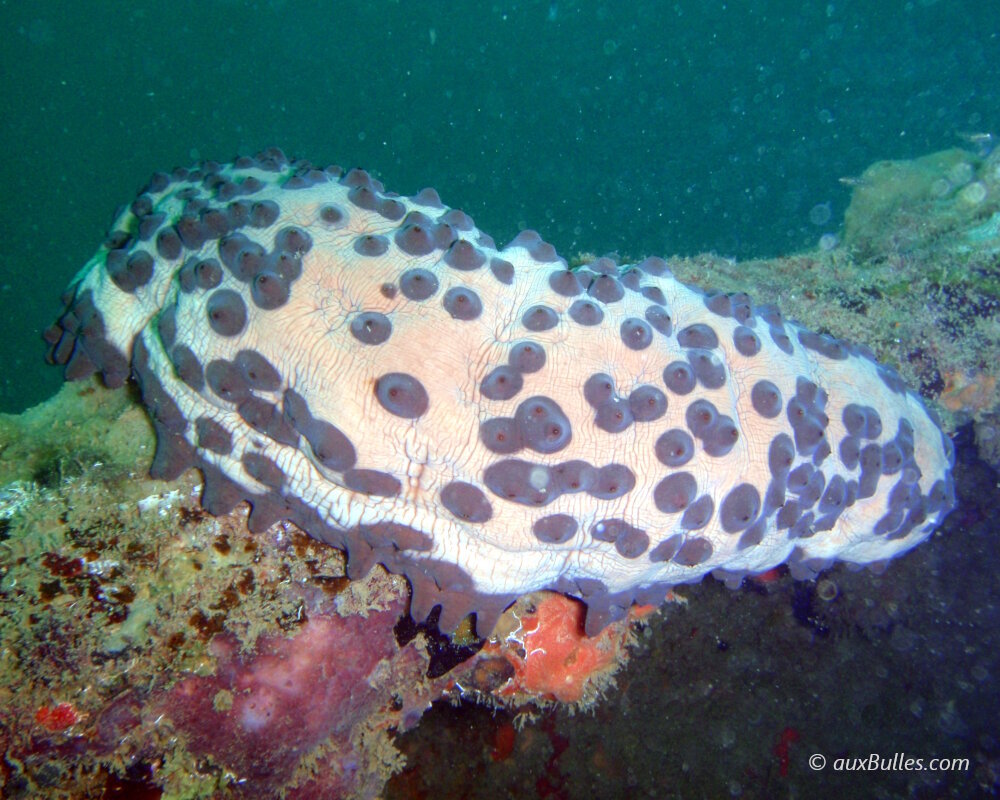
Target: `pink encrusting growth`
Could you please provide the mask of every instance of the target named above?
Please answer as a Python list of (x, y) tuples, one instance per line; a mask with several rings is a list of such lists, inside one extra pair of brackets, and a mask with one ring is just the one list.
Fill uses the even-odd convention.
[(405, 198), (391, 193), (363, 170), (318, 169), (271, 149), (254, 157), (157, 174), (115, 222), (106, 241), (66, 293), (67, 311), (45, 336), (70, 379), (100, 371), (111, 386), (135, 375), (158, 434), (153, 475), (170, 478), (195, 465), (205, 474), (203, 506), (217, 514), (249, 499), (254, 531), (285, 518), (349, 554), (349, 575), (363, 575), (375, 561), (409, 577), (414, 617), (422, 619), (439, 604), (441, 628), (451, 629), (471, 611), (485, 636), (504, 607), (525, 592), (549, 588), (586, 601), (588, 634), (623, 616), (630, 604), (662, 598), (665, 588), (713, 574), (731, 582), (786, 562), (796, 575), (810, 575), (838, 559), (857, 564), (881, 563), (924, 540), (954, 503), (951, 446), (914, 392), (863, 348), (806, 330), (743, 294), (707, 294), (676, 281), (661, 258), (623, 266), (605, 257), (572, 271), (551, 245), (527, 230), (501, 250), (463, 212), (445, 207), (433, 190)]
[[(286, 638), (267, 637), (259, 641), (253, 653), (241, 654), (233, 636), (215, 636), (210, 646), (215, 658), (214, 675), (186, 677), (151, 704), (154, 711), (165, 714), (177, 730), (183, 733), (189, 750), (224, 766), (246, 790), (249, 797), (260, 784), (289, 785), (305, 760), (312, 757), (324, 770), (319, 781), (325, 792), (346, 793), (360, 767), (359, 726), (386, 698), (375, 684), (381, 663), (393, 661), (397, 670), (402, 659), (392, 634), (392, 626), (402, 609), (396, 608), (363, 616), (316, 615)], [(414, 670), (413, 680), (420, 680), (420, 670)]]

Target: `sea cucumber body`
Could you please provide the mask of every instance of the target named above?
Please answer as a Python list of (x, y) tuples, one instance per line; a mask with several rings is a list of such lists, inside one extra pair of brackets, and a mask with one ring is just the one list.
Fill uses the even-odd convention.
[(153, 474), (171, 478), (192, 465), (205, 471), (204, 506), (217, 514), (249, 499), (252, 529), (289, 517), (318, 538), (348, 550), (352, 576), (379, 562), (408, 577), (413, 588), (412, 614), (421, 619), (440, 603), (443, 629), (474, 610), (481, 635), (511, 599), (547, 587), (587, 601), (589, 632), (622, 615), (630, 602), (662, 596), (664, 587), (715, 575), (732, 581), (786, 562), (807, 575), (837, 559), (859, 564), (885, 561), (924, 540), (954, 503), (951, 446), (917, 396), (862, 348), (813, 334), (742, 295), (709, 295), (678, 282), (659, 258), (621, 267), (607, 258), (573, 271), (536, 233), (524, 232), (502, 250), (463, 213), (443, 206), (431, 190), (409, 198), (392, 195), (362, 170), (316, 169), (271, 150), (250, 159), (157, 175), (115, 222), (107, 240), (66, 293), (67, 311), (47, 334), (54, 360), (74, 379), (99, 369), (112, 386), (135, 374), (158, 433)]

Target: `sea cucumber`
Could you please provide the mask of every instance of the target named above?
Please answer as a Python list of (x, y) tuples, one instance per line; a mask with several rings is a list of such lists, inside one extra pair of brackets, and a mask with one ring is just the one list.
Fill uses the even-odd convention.
[(881, 563), (924, 540), (954, 504), (953, 447), (915, 393), (865, 348), (806, 330), (743, 294), (707, 294), (676, 281), (660, 257), (625, 266), (604, 257), (575, 270), (533, 231), (524, 231), (501, 250), (464, 212), (444, 206), (433, 189), (398, 197), (362, 169), (316, 168), (273, 149), (225, 165), (211, 162), (152, 176), (63, 296), (67, 309), (45, 336), (69, 380), (99, 372), (112, 388), (134, 376), (158, 435), (151, 474), (171, 480), (193, 465), (204, 473), (203, 507), (217, 515), (248, 499), (252, 531), (288, 518), (321, 540), (347, 551), (349, 576), (363, 575), (376, 561), (410, 579), (412, 616), (421, 620), (440, 605), (439, 625), (448, 631), (472, 611), (480, 634), (487, 635), (501, 611), (523, 592), (550, 588), (585, 600), (589, 633), (623, 616), (630, 603), (660, 600), (666, 587), (712, 575), (732, 582), (787, 561), (796, 575), (811, 575), (838, 559), (855, 564)]

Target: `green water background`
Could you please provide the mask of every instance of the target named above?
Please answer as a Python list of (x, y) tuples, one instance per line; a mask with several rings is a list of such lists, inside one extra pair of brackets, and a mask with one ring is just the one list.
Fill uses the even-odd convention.
[(3, 155), (0, 168), (0, 411), (17, 411), (51, 395), (61, 380), (59, 370), (44, 366), (40, 333), (59, 312), (58, 294), (97, 247), (116, 207), (129, 201), (151, 172), (207, 158), (223, 160), (273, 144), (315, 162), (367, 167), (395, 191), (410, 193), (430, 184), (502, 244), (524, 227), (536, 228), (566, 256), (585, 251), (634, 257), (713, 251), (738, 258), (775, 255), (812, 247), (823, 234), (837, 231), (850, 192), (838, 179), (857, 174), (877, 159), (913, 157), (963, 143), (958, 134), (1000, 130), (1000, 2), (863, 1), (857, 2), (392, 2), (67, 2), (0, 2)]

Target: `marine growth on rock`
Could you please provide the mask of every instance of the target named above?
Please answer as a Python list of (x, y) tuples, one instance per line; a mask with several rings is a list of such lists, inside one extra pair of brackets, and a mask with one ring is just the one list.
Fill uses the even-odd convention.
[(170, 479), (194, 465), (204, 473), (203, 506), (217, 515), (248, 499), (253, 530), (286, 518), (349, 555), (349, 575), (363, 575), (375, 561), (407, 577), (412, 587), (411, 614), (421, 620), (439, 604), (444, 630), (474, 611), (480, 636), (488, 634), (502, 609), (525, 592), (550, 588), (585, 600), (589, 633), (622, 616), (632, 602), (660, 601), (667, 587), (713, 574), (731, 582), (787, 561), (797, 575), (810, 575), (837, 559), (856, 564), (881, 563), (924, 540), (954, 504), (951, 446), (917, 395), (864, 348), (811, 332), (742, 294), (708, 294), (678, 282), (658, 257), (623, 266), (605, 257), (575, 270), (534, 232), (524, 231), (501, 250), (465, 213), (444, 206), (433, 189), (398, 197), (362, 170), (319, 169), (272, 149), (253, 157), (156, 174), (115, 221), (106, 240), (65, 293), (66, 311), (46, 334), (52, 359), (74, 380), (98, 371), (110, 387), (135, 377), (158, 434), (152, 474)]

